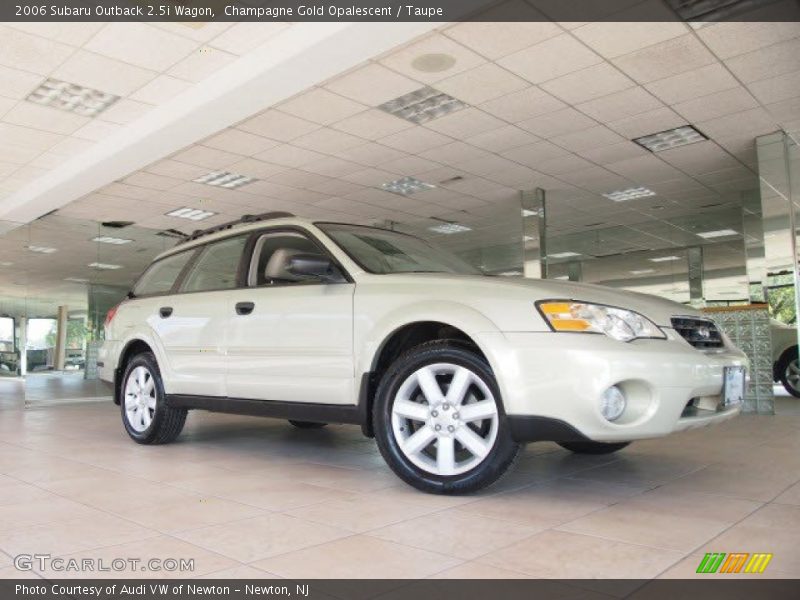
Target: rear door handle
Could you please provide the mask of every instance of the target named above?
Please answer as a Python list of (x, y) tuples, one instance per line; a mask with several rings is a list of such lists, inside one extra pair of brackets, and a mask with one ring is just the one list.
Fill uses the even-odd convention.
[(256, 305), (252, 302), (240, 302), (235, 305), (236, 314), (241, 315), (248, 315), (252, 313)]
[(162, 307), (159, 309), (159, 313), (162, 318), (167, 318), (171, 316), (173, 312), (173, 308), (171, 307)]

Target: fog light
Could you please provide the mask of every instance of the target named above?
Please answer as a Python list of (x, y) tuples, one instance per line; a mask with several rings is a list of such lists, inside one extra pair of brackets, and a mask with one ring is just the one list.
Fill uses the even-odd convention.
[(601, 397), (600, 404), (601, 414), (609, 421), (614, 421), (620, 417), (624, 411), (626, 406), (626, 399), (624, 394), (620, 388), (616, 386), (612, 386), (605, 391)]

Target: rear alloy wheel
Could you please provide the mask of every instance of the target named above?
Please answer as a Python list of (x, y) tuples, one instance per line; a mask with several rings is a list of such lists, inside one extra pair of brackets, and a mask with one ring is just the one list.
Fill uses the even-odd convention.
[(443, 342), (434, 342), (417, 347), (398, 359), (382, 379), (376, 402), (376, 435), (382, 453), (392, 469), (404, 480), (421, 490), (439, 493), (466, 493), (488, 486), (504, 473), (516, 457), (520, 447), (510, 438), (500, 407), (499, 392), (490, 369), (483, 359), (464, 347)]
[(792, 352), (787, 352), (782, 356), (777, 368), (780, 381), (788, 393), (795, 397), (800, 397), (800, 362), (798, 359), (797, 349)]
[(136, 442), (142, 444), (159, 444), (172, 442), (179, 435), (183, 428), (187, 414), (187, 409), (171, 407), (167, 405), (159, 368), (153, 353), (146, 352), (133, 357), (126, 367), (122, 382), (120, 405), (123, 423), (128, 434)]

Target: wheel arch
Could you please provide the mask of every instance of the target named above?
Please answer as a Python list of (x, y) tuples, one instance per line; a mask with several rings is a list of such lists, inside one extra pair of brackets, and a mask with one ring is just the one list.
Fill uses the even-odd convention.
[(463, 305), (444, 303), (416, 307), (415, 311), (406, 308), (399, 312), (389, 315), (379, 324), (373, 328), (373, 335), (362, 345), (363, 353), (358, 361), (360, 378), (359, 406), (364, 434), (373, 438), (372, 407), (376, 390), (383, 374), (395, 359), (408, 350), (423, 343), (435, 340), (450, 339), (469, 347), (487, 361), (491, 369), (496, 373), (492, 354), (480, 338), (481, 333), (499, 331), (495, 324), (479, 312)]
[(156, 355), (155, 346), (141, 337), (137, 337), (131, 339), (125, 343), (121, 352), (120, 351), (118, 362), (114, 372), (114, 393), (113, 397), (114, 403), (119, 405), (121, 400), (121, 392), (122, 380), (127, 363), (135, 356), (144, 352), (150, 352)]
[(798, 356), (798, 352), (799, 348), (797, 344), (786, 348), (783, 351), (773, 365), (773, 369), (774, 381), (780, 381), (781, 374), (780, 372), (780, 368), (784, 361), (789, 359), (793, 356)]

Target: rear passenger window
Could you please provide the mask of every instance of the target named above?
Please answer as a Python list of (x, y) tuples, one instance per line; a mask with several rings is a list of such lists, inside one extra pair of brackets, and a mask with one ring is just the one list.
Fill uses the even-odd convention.
[(237, 273), (244, 248), (248, 238), (247, 236), (238, 236), (210, 244), (204, 248), (199, 257), (190, 270), (182, 286), (181, 291), (186, 292), (206, 291), (232, 289), (236, 287), (237, 279)]
[(172, 288), (179, 275), (194, 253), (194, 250), (183, 252), (169, 256), (152, 264), (142, 276), (136, 284), (133, 290), (135, 296), (154, 294), (168, 293)]

